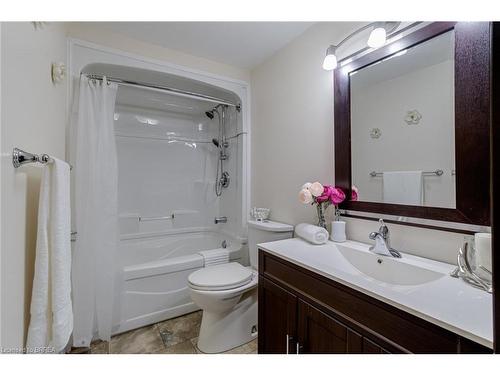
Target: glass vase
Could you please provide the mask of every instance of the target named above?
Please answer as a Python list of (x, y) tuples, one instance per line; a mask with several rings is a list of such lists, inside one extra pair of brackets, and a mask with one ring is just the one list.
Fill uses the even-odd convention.
[(323, 204), (318, 204), (316, 205), (318, 218), (318, 223), (317, 225), (326, 229), (326, 223), (324, 213), (324, 209)]

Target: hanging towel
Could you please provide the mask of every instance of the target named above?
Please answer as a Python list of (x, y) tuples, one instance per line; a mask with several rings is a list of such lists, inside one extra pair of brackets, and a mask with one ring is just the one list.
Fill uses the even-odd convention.
[(321, 227), (312, 225), (310, 224), (302, 223), (295, 226), (295, 235), (311, 243), (316, 245), (325, 244), (328, 240), (329, 235), (327, 230)]
[(230, 262), (229, 261), (229, 251), (226, 249), (221, 248), (212, 250), (201, 251), (197, 253), (202, 256), (204, 259), (204, 266), (206, 267), (221, 264)]
[(73, 315), (71, 297), (71, 254), (70, 231), (70, 168), (68, 164), (55, 158), (53, 163), (45, 165), (42, 177), (39, 200), (35, 268), (30, 312), (31, 316), (27, 340), (27, 346), (31, 352), (37, 352), (37, 348), (49, 347), (60, 353), (67, 345), (73, 328)]
[(422, 171), (397, 171), (393, 172), (383, 172), (383, 202), (388, 203), (419, 206), (423, 204), (423, 188)]

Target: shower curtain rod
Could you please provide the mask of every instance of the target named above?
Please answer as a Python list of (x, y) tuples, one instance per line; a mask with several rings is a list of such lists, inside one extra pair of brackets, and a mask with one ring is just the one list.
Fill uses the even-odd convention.
[[(125, 80), (117, 78), (106, 76), (107, 81), (116, 83), (121, 85), (128, 86), (133, 86), (140, 87), (156, 91), (166, 91), (177, 96), (188, 97), (215, 103), (222, 104), (235, 107), (239, 112), (241, 109), (241, 104), (237, 103), (236, 104), (216, 97), (188, 91), (160, 85), (156, 85), (148, 83), (135, 81)], [(104, 75), (94, 74), (89, 74), (81, 73), (90, 79), (103, 80)]]

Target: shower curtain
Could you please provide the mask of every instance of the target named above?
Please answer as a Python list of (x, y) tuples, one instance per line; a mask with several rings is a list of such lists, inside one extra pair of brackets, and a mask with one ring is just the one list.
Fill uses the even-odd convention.
[(109, 341), (112, 327), (113, 289), (115, 274), (115, 257), (118, 239), (117, 197), (118, 179), (116, 146), (114, 132), (114, 113), (117, 85), (103, 80), (93, 80), (81, 75), (77, 111), (72, 128), (76, 148), (74, 178), (75, 213), (74, 217), (77, 234), (72, 263), (73, 302), (74, 316), (73, 345), (77, 347), (88, 347), (93, 338)]

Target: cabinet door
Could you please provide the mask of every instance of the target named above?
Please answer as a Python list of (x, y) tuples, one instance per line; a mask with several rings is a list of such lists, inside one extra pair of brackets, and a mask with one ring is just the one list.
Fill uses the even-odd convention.
[(348, 354), (346, 353), (359, 354), (363, 353), (367, 354), (374, 353), (378, 354), (388, 353), (385, 349), (358, 333), (346, 327), (335, 319), (303, 301), (299, 299), (298, 328), (298, 353), (331, 354)]
[(259, 277), (258, 308), (259, 313), (258, 320), (258, 353), (283, 354), (296, 354), (297, 310), (297, 297), (289, 292), (263, 277)]
[(390, 352), (357, 332), (348, 329), (348, 353), (353, 354), (389, 354)]
[(307, 303), (299, 300), (298, 331), (299, 353), (348, 353), (348, 329), (344, 326), (328, 315), (313, 307)]

